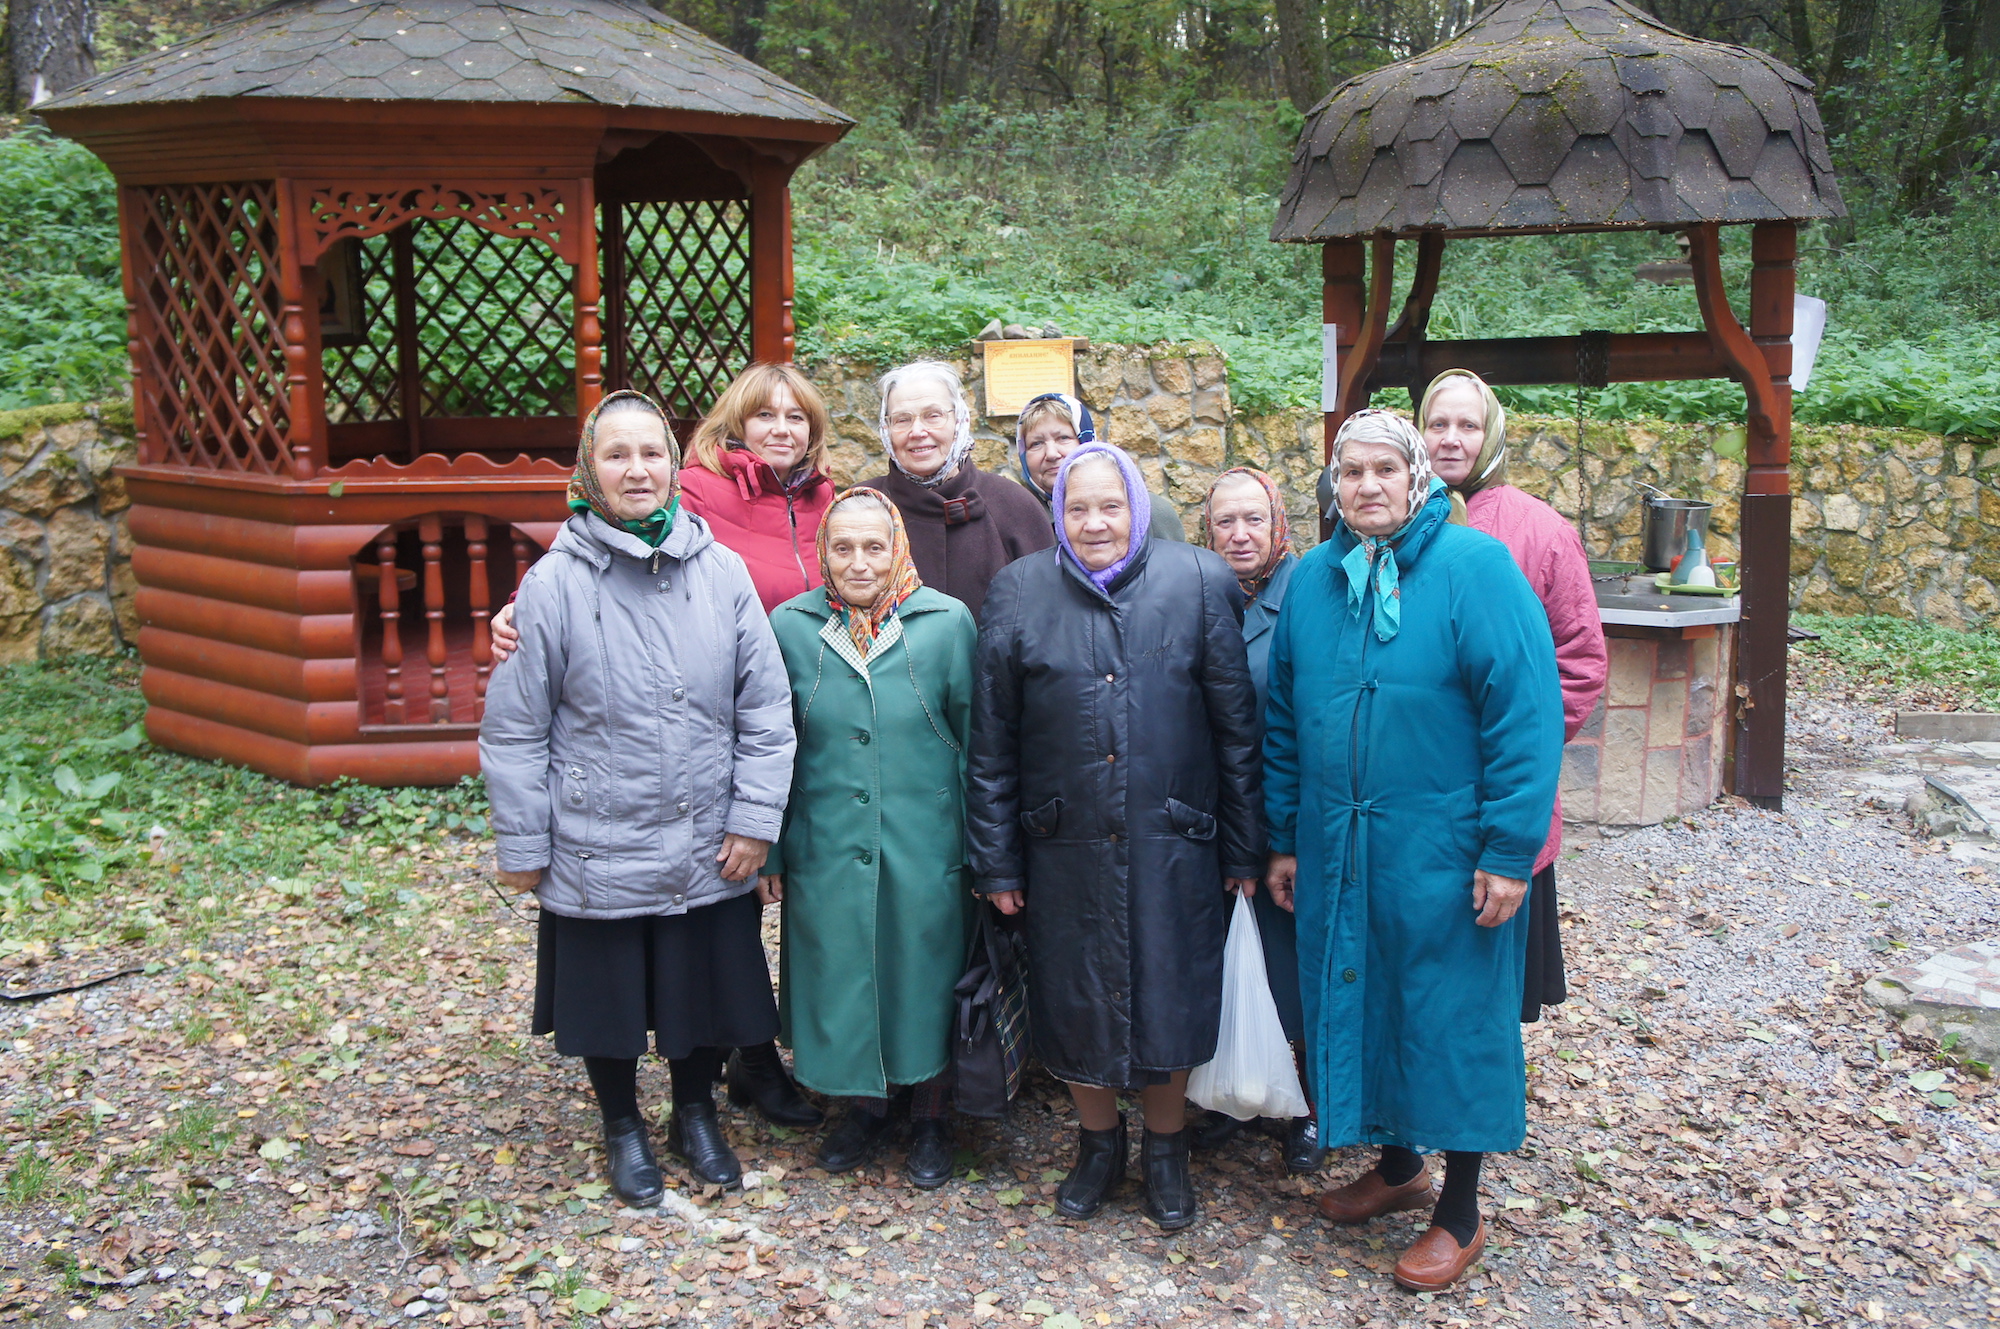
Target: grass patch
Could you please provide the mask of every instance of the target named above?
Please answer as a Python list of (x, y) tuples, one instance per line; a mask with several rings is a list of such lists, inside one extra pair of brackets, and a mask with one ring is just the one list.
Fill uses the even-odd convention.
[(1820, 634), (1820, 640), (1795, 643), (1794, 649), (1807, 658), (1832, 667), (1858, 681), (1929, 708), (2000, 711), (2000, 634), (1988, 630), (1964, 631), (1887, 616), (1838, 617), (1825, 615), (1794, 615), (1793, 623)]
[[(174, 941), (189, 946), (248, 911), (321, 910), (355, 922), (408, 922), (422, 911), (410, 884), (412, 852), (488, 834), (484, 785), (475, 778), (445, 789), (379, 789), (348, 781), (306, 790), (238, 768), (161, 751), (144, 740), (136, 662), (126, 659), (14, 665), (0, 670), (8, 705), (0, 715), (0, 958), (57, 944)], [(320, 1025), (322, 1013), (285, 993), (282, 1014), (309, 1029)], [(193, 1019), (181, 1032), (191, 1045), (211, 1037), (213, 1028)]]

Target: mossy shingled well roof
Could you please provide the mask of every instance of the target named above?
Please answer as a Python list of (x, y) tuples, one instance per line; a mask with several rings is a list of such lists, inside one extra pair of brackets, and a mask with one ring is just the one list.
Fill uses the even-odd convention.
[(1431, 50), (1349, 80), (1312, 111), (1301, 133), (1271, 238), (1280, 241), (1310, 241), (1441, 228), (1454, 233), (1586, 229), (1815, 218), (1845, 215), (1808, 78), (1762, 52), (1683, 35), (1622, 0), (1504, 0), (1477, 16), (1465, 32)]

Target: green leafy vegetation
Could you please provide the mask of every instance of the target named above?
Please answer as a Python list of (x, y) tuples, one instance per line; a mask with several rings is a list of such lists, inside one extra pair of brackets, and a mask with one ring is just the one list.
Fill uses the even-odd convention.
[[(1114, 342), (1209, 340), (1229, 353), (1234, 397), (1252, 410), (1315, 402), (1320, 377), (1318, 248), (1270, 244), (1267, 233), (1305, 108), (1345, 76), (1430, 46), (1465, 17), (1458, 9), (1418, 3), (1186, 6), (1167, 0), (1100, 0), (1011, 10), (979, 1), (687, 0), (668, 11), (857, 115), (857, 129), (802, 170), (795, 181), (800, 356), (880, 360), (957, 349), (993, 317)], [(1650, 8), (1683, 30), (1768, 48), (1817, 79), (1850, 218), (1805, 228), (1798, 288), (1829, 301), (1830, 331), (1797, 417), (1976, 435), (2000, 434), (2000, 284), (1991, 280), (1990, 256), (2000, 250), (1998, 23), (1969, 20), (1975, 6), (1924, 3), (1886, 8), (1847, 0), (1755, 0), (1723, 10), (1685, 0), (1656, 0)], [(125, 372), (112, 187), (84, 151), (30, 128), (0, 144), (0, 408), (116, 394)], [(1698, 328), (1692, 288), (1635, 280), (1638, 264), (1677, 257), (1669, 236), (1644, 233), (1461, 241), (1448, 246), (1433, 338)], [(1577, 391), (1563, 387), (1505, 389), (1516, 408), (1610, 419), (1740, 420), (1741, 389), (1716, 380)], [(106, 51), (129, 57), (247, 8), (250, 0), (136, 0), (102, 25)], [(500, 302), (535, 308), (501, 330), (487, 357), (496, 392), (561, 397), (568, 374), (552, 361), (528, 385), (507, 349), (539, 318), (561, 325), (561, 296), (507, 278)], [(1740, 301), (1748, 283), (1747, 227), (1725, 230), (1725, 273)], [(439, 266), (440, 288), (480, 275), (494, 280), (490, 253)]]
[(1838, 617), (1823, 615), (1796, 615), (1792, 622), (1820, 635), (1819, 639), (1797, 642), (1793, 649), (1807, 658), (1831, 666), (1857, 680), (1900, 697), (1917, 697), (1930, 707), (2000, 711), (2000, 633), (1985, 630), (1970, 632), (1883, 616)]
[[(165, 752), (145, 742), (140, 724), (144, 708), (132, 661), (80, 661), (0, 668), (7, 705), (0, 720), (0, 958), (47, 942), (141, 942), (170, 927), (195, 935), (232, 912), (232, 901), (256, 890), (278, 907), (311, 906), (345, 918), (411, 918), (421, 907), (405, 888), (407, 851), (488, 834), (483, 784), (473, 779), (447, 789), (380, 789), (351, 782), (304, 790), (248, 771)], [(196, 1015), (180, 1031), (189, 1046), (205, 1042), (214, 1032), (208, 1017)], [(119, 886), (120, 873), (141, 872), (153, 890)]]

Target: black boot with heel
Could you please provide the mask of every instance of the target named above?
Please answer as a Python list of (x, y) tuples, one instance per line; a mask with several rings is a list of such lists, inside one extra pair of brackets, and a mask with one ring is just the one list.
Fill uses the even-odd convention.
[(825, 1115), (805, 1097), (785, 1068), (776, 1044), (772, 1042), (736, 1050), (729, 1058), (726, 1071), (727, 1092), (731, 1103), (741, 1107), (753, 1105), (770, 1124), (791, 1128), (815, 1127), (823, 1123)]
[(1141, 1163), (1145, 1188), (1145, 1207), (1147, 1214), (1163, 1231), (1175, 1231), (1191, 1225), (1199, 1216), (1189, 1169), (1188, 1132), (1185, 1128), (1169, 1135), (1148, 1130), (1143, 1134)]
[(1125, 1177), (1127, 1142), (1126, 1124), (1121, 1114), (1117, 1126), (1106, 1130), (1079, 1129), (1077, 1163), (1058, 1188), (1055, 1207), (1064, 1216), (1080, 1219), (1091, 1217), (1099, 1210)]

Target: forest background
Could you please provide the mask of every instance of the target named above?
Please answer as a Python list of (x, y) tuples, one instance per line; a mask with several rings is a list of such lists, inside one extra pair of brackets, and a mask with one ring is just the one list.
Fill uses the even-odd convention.
[[(955, 348), (995, 317), (1115, 342), (1207, 339), (1228, 352), (1236, 400), (1256, 410), (1316, 400), (1319, 374), (1317, 247), (1272, 245), (1268, 230), (1303, 115), (1345, 78), (1429, 47), (1462, 29), (1479, 7), (1457, 0), (664, 0), (657, 7), (832, 102), (860, 121), (849, 137), (802, 170), (795, 189), (800, 356), (880, 359)], [(2000, 214), (2000, 0), (1652, 0), (1651, 12), (1683, 31), (1769, 50), (1815, 79), (1850, 217), (1805, 228), (1799, 289), (1829, 301), (1829, 332), (1799, 417), (2000, 435)], [(92, 156), (41, 131), (30, 110), (34, 98), (256, 7), (254, 0), (7, 0), (10, 111), (0, 143), (0, 409), (118, 395), (127, 376), (111, 179)], [(1465, 242), (1449, 246), (1432, 336), (1473, 337), (1700, 327), (1691, 287), (1635, 280), (1638, 264), (1676, 257), (1669, 235), (1637, 233)], [(1733, 383), (1621, 384), (1582, 395), (1582, 410), (1596, 418), (1740, 419), (1744, 401)], [(1512, 404), (1569, 414), (1579, 405), (1573, 389), (1509, 389)], [(1727, 262), (1739, 294), (1747, 264), (1747, 228), (1728, 228)]]

